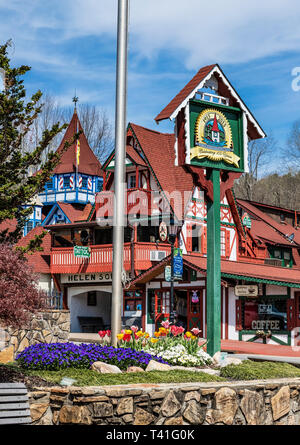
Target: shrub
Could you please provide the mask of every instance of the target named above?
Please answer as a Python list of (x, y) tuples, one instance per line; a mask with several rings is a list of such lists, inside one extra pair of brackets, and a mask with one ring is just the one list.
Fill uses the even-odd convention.
[(237, 365), (232, 364), (221, 368), (220, 376), (236, 380), (245, 380), (268, 379), (281, 378), (296, 377), (300, 377), (300, 369), (292, 365), (287, 363), (277, 362), (257, 362), (249, 360), (244, 360), (241, 364)]
[(19, 328), (26, 324), (31, 314), (37, 311), (45, 309), (46, 305), (44, 299), (45, 293), (38, 288), (38, 275), (34, 273), (32, 268), (20, 253), (7, 244), (0, 244), (0, 320), (4, 325)]
[(24, 369), (41, 370), (57, 370), (69, 368), (89, 368), (93, 362), (100, 361), (115, 365), (124, 371), (129, 366), (139, 366), (145, 369), (151, 359), (153, 359), (162, 363), (168, 363), (161, 358), (142, 351), (136, 351), (130, 348), (115, 348), (111, 346), (104, 346), (92, 343), (86, 344), (62, 343), (51, 343), (49, 344), (41, 343), (28, 347), (18, 355), (16, 359), (19, 365)]

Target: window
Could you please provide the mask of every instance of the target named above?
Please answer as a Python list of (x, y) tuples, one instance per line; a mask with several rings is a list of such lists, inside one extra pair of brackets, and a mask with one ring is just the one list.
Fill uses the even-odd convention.
[(197, 225), (193, 225), (192, 228), (192, 251), (195, 252), (200, 252), (201, 250), (201, 233), (203, 229), (203, 226)]
[(95, 191), (99, 192), (102, 191), (103, 183), (102, 177), (100, 180), (98, 177), (97, 182), (97, 190)]
[(82, 176), (82, 189), (87, 189), (87, 184), (88, 178), (86, 176)]
[(64, 189), (69, 188), (70, 188), (70, 175), (66, 175), (68, 176), (64, 176), (63, 179), (63, 187)]
[(226, 255), (226, 235), (224, 230), (221, 230), (221, 257), (225, 257)]
[(45, 190), (49, 190), (53, 189), (53, 178), (52, 178), (47, 182), (46, 182), (45, 186)]
[(128, 311), (132, 312), (141, 311), (142, 309), (142, 293), (139, 291), (125, 291), (124, 294), (124, 312), (128, 312)]
[(136, 174), (134, 173), (130, 173), (132, 174), (128, 174), (128, 189), (135, 188), (136, 188)]
[(96, 291), (90, 291), (89, 293), (88, 291), (87, 298), (87, 305), (90, 306), (97, 306), (97, 296)]
[(33, 228), (33, 221), (28, 221), (26, 225), (26, 234), (30, 232)]
[(263, 297), (256, 301), (249, 299), (244, 300), (242, 303), (242, 326), (244, 330), (265, 331), (269, 330), (275, 333), (277, 331), (283, 331), (287, 330), (287, 302), (285, 299), (281, 299), (267, 298)]

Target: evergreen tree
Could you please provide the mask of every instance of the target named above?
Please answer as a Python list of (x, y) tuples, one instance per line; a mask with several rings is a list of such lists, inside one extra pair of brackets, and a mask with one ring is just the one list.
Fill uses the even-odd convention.
[[(39, 90), (27, 101), (22, 77), (29, 71), (30, 67), (23, 65), (17, 68), (11, 67), (8, 51), (9, 41), (0, 47), (0, 69), (3, 76), (3, 89), (0, 93), (0, 223), (6, 220), (17, 220), (17, 225), (14, 231), (0, 230), (0, 242), (15, 243), (21, 238), (24, 226), (28, 217), (33, 211), (34, 199), (38, 193), (42, 191), (45, 184), (50, 178), (52, 173), (60, 158), (58, 154), (50, 151), (42, 163), (42, 156), (51, 142), (67, 125), (58, 122), (50, 129), (46, 129), (35, 146), (30, 147), (23, 141), (28, 140), (32, 127), (42, 110), (41, 98), (43, 94)], [(43, 236), (38, 236), (31, 244), (30, 249), (39, 248)], [(65, 149), (75, 140), (66, 143)], [(38, 171), (30, 176), (30, 171)], [(79, 136), (75, 135), (75, 139)]]

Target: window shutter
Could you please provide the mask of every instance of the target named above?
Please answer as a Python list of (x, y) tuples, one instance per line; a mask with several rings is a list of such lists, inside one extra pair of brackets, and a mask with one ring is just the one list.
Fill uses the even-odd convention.
[(237, 300), (236, 303), (236, 329), (237, 331), (241, 331), (243, 329), (242, 326), (242, 302), (241, 300)]
[(230, 230), (225, 230), (225, 252), (226, 258), (229, 258), (230, 256)]
[(186, 226), (186, 248), (187, 252), (191, 252), (192, 250), (192, 226), (189, 222)]
[(288, 299), (287, 302), (287, 328), (289, 331), (293, 329), (296, 325), (295, 320), (296, 322), (295, 309), (296, 309), (295, 300), (293, 299)]
[(201, 252), (204, 254), (208, 253), (207, 252), (207, 229), (206, 224), (203, 228), (201, 239)]

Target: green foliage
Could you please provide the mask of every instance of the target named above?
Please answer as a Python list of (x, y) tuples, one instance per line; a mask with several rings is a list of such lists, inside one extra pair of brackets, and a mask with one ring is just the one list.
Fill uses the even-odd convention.
[(248, 360), (244, 360), (241, 364), (237, 365), (232, 364), (221, 368), (221, 377), (237, 380), (253, 380), (268, 379), (296, 377), (300, 377), (300, 369), (290, 364), (281, 362), (257, 362)]
[(95, 371), (84, 369), (67, 368), (59, 371), (26, 371), (26, 375), (37, 376), (50, 382), (59, 383), (63, 377), (71, 378), (77, 380), (73, 385), (80, 386), (91, 386), (114, 385), (123, 384), (146, 383), (172, 383), (195, 382), (217, 382), (225, 380), (219, 377), (200, 372), (184, 371), (157, 371), (133, 373), (111, 374), (100, 374)]
[[(58, 154), (50, 151), (45, 161), (41, 163), (42, 156), (53, 139), (58, 134), (65, 128), (66, 124), (62, 125), (58, 122), (44, 132), (35, 147), (30, 141), (30, 135), (34, 124), (43, 107), (40, 101), (42, 95), (41, 91), (37, 91), (30, 99), (26, 101), (26, 93), (22, 78), (31, 68), (25, 65), (15, 68), (11, 67), (7, 52), (8, 42), (0, 47), (0, 69), (4, 76), (4, 90), (0, 92), (0, 223), (7, 219), (11, 220), (17, 219), (17, 228), (11, 232), (7, 230), (0, 232), (0, 242), (15, 243), (21, 236), (27, 218), (33, 211), (33, 201), (36, 195), (41, 192), (45, 184), (49, 179), (60, 158)], [(40, 246), (41, 240), (39, 239), (30, 247), (34, 248)], [(30, 170), (39, 170), (33, 175), (29, 176)], [(65, 149), (71, 144), (69, 143), (63, 148)], [(24, 207), (25, 203), (28, 207)]]

